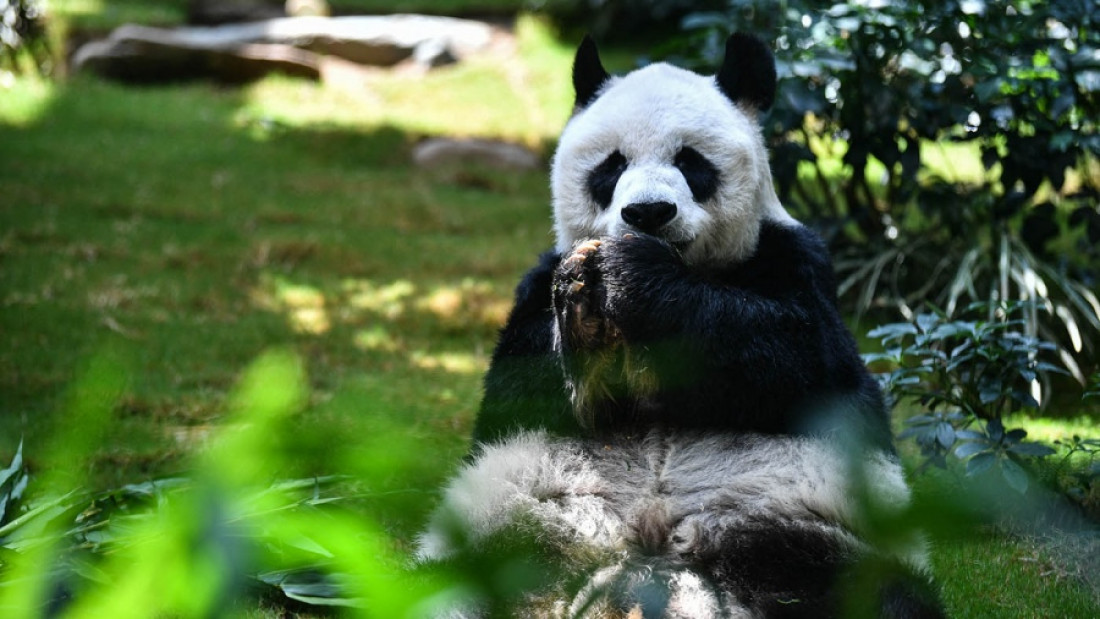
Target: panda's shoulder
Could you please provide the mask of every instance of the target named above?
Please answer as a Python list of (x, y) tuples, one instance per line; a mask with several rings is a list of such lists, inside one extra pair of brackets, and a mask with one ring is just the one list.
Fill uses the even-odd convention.
[(542, 296), (549, 300), (550, 292), (550, 286), (554, 272), (561, 260), (561, 253), (551, 250), (540, 255), (537, 264), (530, 269), (523, 277), (517, 286), (515, 292), (515, 302), (517, 306), (534, 299), (539, 299), (540, 304)]
[(824, 241), (818, 233), (811, 228), (793, 220), (782, 221), (764, 220), (761, 224), (756, 257), (763, 258), (773, 263), (789, 260), (798, 263), (802, 263), (809, 259), (816, 261), (822, 260), (828, 261), (828, 251)]
[(784, 280), (793, 278), (798, 280), (832, 278), (832, 267), (828, 250), (823, 239), (812, 229), (794, 220), (780, 221), (766, 220), (762, 222), (756, 249), (750, 259), (738, 268), (743, 276), (755, 273), (772, 278), (777, 277)]

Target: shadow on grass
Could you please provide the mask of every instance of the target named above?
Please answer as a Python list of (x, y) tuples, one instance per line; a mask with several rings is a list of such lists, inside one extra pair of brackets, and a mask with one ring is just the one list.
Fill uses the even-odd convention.
[(410, 147), (420, 138), (394, 127), (289, 127), (248, 112), (244, 92), (202, 85), (132, 90), (84, 78), (16, 93), (0, 106), (0, 183), (5, 193), (0, 209), (0, 332), (0, 453), (12, 453), (23, 436), (33, 466), (49, 468), (38, 448), (61, 415), (61, 395), (83, 360), (106, 345), (119, 345), (132, 358), (133, 378), (119, 400), (108, 437), (92, 451), (90, 484), (103, 488), (176, 471), (226, 414), (226, 395), (240, 369), (268, 347), (289, 347), (303, 355), (317, 401), (346, 390), (358, 394), (337, 408), (310, 410), (303, 422), (349, 429), (381, 407), (397, 411), (411, 433), (429, 437), (441, 471), (464, 450), (466, 433), (479, 397), (480, 374), (519, 275), (550, 241), (545, 172), (416, 170), (409, 162)]

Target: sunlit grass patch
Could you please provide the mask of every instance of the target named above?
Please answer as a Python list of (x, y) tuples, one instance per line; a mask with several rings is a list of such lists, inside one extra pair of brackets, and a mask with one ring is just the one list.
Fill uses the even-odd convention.
[(970, 539), (937, 544), (932, 554), (934, 572), (947, 584), (942, 592), (950, 616), (962, 619), (999, 619), (1005, 617), (1045, 617), (1049, 616), (1082, 617), (1094, 616), (1099, 603), (1080, 582), (1060, 576), (1060, 571), (1050, 558), (1038, 555), (1029, 543), (1017, 540), (1010, 536), (991, 534)]
[(1051, 442), (1068, 439), (1075, 435), (1088, 436), (1097, 434), (1098, 422), (1090, 416), (1083, 416), (1064, 418), (1040, 417), (1031, 417), (1019, 415), (1005, 416), (1005, 423), (1012, 427), (1024, 427), (1028, 432), (1029, 438), (1040, 439), (1046, 442)]
[(67, 26), (80, 29), (107, 29), (126, 23), (137, 23), (163, 25), (167, 26), (183, 23), (186, 13), (187, 0), (50, 0), (48, 9), (51, 18), (62, 20)]
[(15, 126), (24, 126), (39, 121), (48, 110), (51, 101), (56, 91), (56, 85), (46, 80), (24, 77), (17, 79), (9, 74), (4, 80), (4, 74), (0, 71), (0, 123)]
[(526, 15), (517, 21), (515, 49), (507, 47), (476, 54), (455, 65), (437, 68), (425, 74), (373, 69), (347, 73), (334, 83), (318, 83), (279, 77), (265, 79), (245, 89), (246, 104), (234, 115), (236, 125), (246, 127), (261, 140), (282, 127), (300, 127), (318, 124), (341, 127), (394, 127), (414, 135), (448, 135), (504, 138), (536, 146), (556, 137), (568, 116), (572, 95), (568, 76), (572, 58), (572, 48), (553, 39), (547, 23)]
[[(540, 250), (551, 246), (545, 171), (511, 173), (497, 182), (490, 171), (478, 171), (491, 182), (466, 185), (462, 178), (411, 168), (408, 152), (415, 137), (393, 126), (274, 124), (261, 141), (240, 117), (244, 95), (201, 84), (152, 89), (130, 89), (85, 78), (51, 87), (39, 111), (26, 116), (6, 97), (0, 104), (7, 114), (0, 123), (0, 247), (5, 265), (0, 271), (0, 409), (0, 451), (14, 447), (23, 436), (31, 446), (43, 441), (79, 361), (109, 341), (128, 345), (142, 378), (130, 386), (113, 438), (91, 458), (93, 487), (177, 471), (184, 453), (202, 443), (225, 414), (224, 394), (246, 361), (273, 344), (299, 348), (310, 363), (312, 384), (322, 396), (359, 383), (375, 399), (406, 410), (411, 421), (467, 430), (479, 397), (480, 377), (471, 368), (480, 366), (510, 302), (512, 287)], [(349, 407), (325, 423), (340, 425), (343, 417), (364, 414)], [(454, 447), (465, 443), (462, 432), (451, 429)], [(172, 402), (190, 403), (173, 413)], [(414, 362), (413, 350), (428, 354)]]

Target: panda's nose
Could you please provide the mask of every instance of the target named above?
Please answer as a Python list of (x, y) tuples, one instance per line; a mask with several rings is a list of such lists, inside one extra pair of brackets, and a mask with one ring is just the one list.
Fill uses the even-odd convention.
[(654, 233), (674, 218), (677, 212), (676, 205), (668, 202), (648, 202), (646, 203), (632, 203), (622, 209), (621, 216), (626, 223), (640, 232)]

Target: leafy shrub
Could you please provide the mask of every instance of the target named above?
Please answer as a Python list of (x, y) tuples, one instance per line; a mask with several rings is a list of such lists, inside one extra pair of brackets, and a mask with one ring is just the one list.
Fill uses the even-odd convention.
[(703, 9), (713, 10), (724, 6), (721, 0), (619, 0), (524, 0), (524, 7), (543, 13), (565, 28), (583, 30), (602, 40), (638, 40), (643, 34), (656, 32), (671, 33), (680, 19), (692, 11)]
[[(1058, 452), (1053, 446), (1027, 440), (1026, 429), (1005, 427), (1003, 417), (1014, 411), (1037, 412), (1044, 387), (1051, 375), (1066, 374), (1065, 369), (1049, 360), (1057, 346), (1025, 334), (1026, 321), (1017, 317), (1026, 307), (1018, 304), (993, 307), (980, 303), (966, 309), (969, 314), (986, 311), (986, 318), (966, 320), (948, 318), (942, 313), (920, 313), (912, 321), (882, 325), (867, 334), (882, 341), (884, 352), (865, 355), (869, 364), (887, 363), (890, 370), (880, 375), (884, 389), (899, 403), (915, 404), (921, 412), (906, 419), (898, 438), (914, 440), (923, 458), (922, 469), (930, 466), (947, 467), (949, 456), (964, 462), (966, 476), (977, 476), (995, 469), (1009, 486), (1023, 494), (1029, 487), (1029, 470), (1036, 471), (1036, 462)], [(1093, 460), (1100, 450), (1100, 440), (1075, 438), (1069, 443), (1055, 443), (1064, 450), (1060, 464), (1073, 479), (1062, 487), (1079, 501), (1098, 476)], [(1078, 455), (1088, 456), (1084, 463)]]
[(1100, 28), (1094, 3), (1077, 0), (940, 0), (849, 2), (731, 0), (724, 11), (694, 13), (683, 20), (683, 37), (661, 52), (695, 68), (713, 69), (728, 31), (748, 30), (773, 40), (780, 71), (779, 101), (765, 123), (777, 184), (785, 203), (826, 232), (837, 251), (842, 296), (858, 310), (894, 307), (909, 319), (926, 299), (951, 313), (973, 301), (1035, 300), (1036, 310), (1027, 316), (1028, 334), (1059, 342), (1079, 362), (1094, 363), (1100, 351), (1100, 304), (1094, 292), (1100, 280), (1100, 135), (1096, 132), (1100, 111)]

